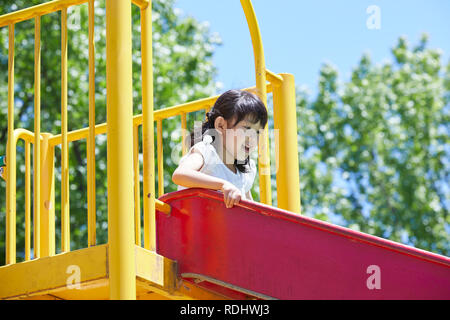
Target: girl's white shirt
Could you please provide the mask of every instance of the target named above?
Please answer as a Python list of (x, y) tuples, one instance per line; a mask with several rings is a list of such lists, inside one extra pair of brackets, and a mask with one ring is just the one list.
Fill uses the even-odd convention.
[[(179, 164), (181, 164), (194, 149), (198, 151), (202, 154), (204, 162), (203, 167), (198, 171), (212, 176), (223, 179), (231, 183), (240, 190), (243, 198), (246, 199), (246, 194), (251, 188), (254, 182), (256, 174), (256, 165), (254, 159), (249, 159), (250, 169), (247, 173), (240, 172), (239, 170), (235, 173), (230, 170), (224, 163), (218, 154), (214, 146), (211, 144), (212, 140), (211, 136), (205, 135), (203, 140), (193, 145), (188, 152), (180, 159)], [(187, 189), (187, 188), (179, 185), (177, 190)]]

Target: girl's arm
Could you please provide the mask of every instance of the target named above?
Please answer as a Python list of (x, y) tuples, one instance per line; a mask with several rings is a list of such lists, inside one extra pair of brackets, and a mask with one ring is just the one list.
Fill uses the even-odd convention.
[(250, 189), (246, 194), (246, 198), (253, 201), (252, 195)]
[(172, 176), (172, 180), (175, 184), (190, 188), (204, 188), (222, 191), (224, 195), (224, 201), (227, 208), (231, 208), (241, 200), (241, 192), (232, 184), (228, 181), (199, 172), (203, 165), (204, 164), (203, 157), (199, 152), (193, 149), (193, 151), (179, 166), (174, 172)]
[(189, 188), (193, 188), (197, 187), (218, 190), (222, 189), (223, 185), (226, 181), (222, 179), (218, 178), (199, 172), (203, 165), (203, 158), (201, 154), (193, 150), (193, 151), (174, 172), (172, 176), (172, 180), (175, 184), (183, 186)]

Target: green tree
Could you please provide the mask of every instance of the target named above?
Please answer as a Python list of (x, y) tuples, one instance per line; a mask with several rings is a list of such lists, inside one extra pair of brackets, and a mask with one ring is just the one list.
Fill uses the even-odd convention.
[[(215, 94), (214, 78), (216, 73), (212, 60), (215, 47), (220, 44), (220, 38), (209, 30), (209, 26), (190, 17), (181, 16), (174, 10), (175, 0), (154, 0), (153, 5), (154, 95), (155, 110)], [(88, 126), (88, 6), (85, 4), (68, 8), (68, 91), (69, 131)], [(60, 133), (60, 115), (61, 103), (60, 84), (61, 38), (60, 29), (61, 13), (57, 12), (42, 17), (41, 108), (41, 132)], [(15, 33), (15, 126), (33, 131), (34, 125), (34, 20), (16, 23)], [(71, 249), (87, 247), (87, 178), (86, 141), (69, 143), (71, 239)], [(106, 123), (106, 38), (105, 1), (95, 1), (96, 97), (96, 124)], [(107, 243), (107, 232), (106, 139), (103, 135), (96, 137), (97, 243)], [(8, 27), (0, 28), (0, 154), (5, 154), (7, 133), (7, 101)], [(135, 115), (141, 113), (140, 32), (140, 9), (133, 5), (132, 11), (133, 33), (133, 106)], [(17, 240), (18, 262), (23, 255), (24, 243), (24, 165), (23, 145), (19, 144), (17, 151), (18, 162), (17, 175)], [(56, 251), (60, 249), (60, 148), (55, 152), (56, 186)], [(4, 263), (5, 235), (5, 183), (0, 181), (0, 265)], [(0, 15), (45, 2), (41, 0), (25, 1), (12, 1), (3, 1), (0, 10)], [(181, 138), (174, 137), (164, 147), (165, 173), (167, 184), (174, 169), (170, 154)], [(165, 139), (171, 133), (180, 131), (180, 119), (170, 119), (163, 122)], [(190, 124), (204, 116), (199, 112), (187, 117)], [(174, 186), (168, 184), (165, 191), (174, 191)]]
[(337, 69), (327, 63), (320, 69), (319, 91), (317, 97), (311, 102), (305, 92), (298, 91), (298, 107), (301, 183), (303, 212), (325, 220), (330, 219), (354, 229), (446, 255), (450, 255), (449, 176), (450, 143), (449, 139), (450, 91), (450, 63), (442, 67), (440, 51), (427, 48), (427, 36), (423, 35), (417, 47), (409, 47), (405, 38), (400, 38), (392, 51), (394, 61), (377, 64), (372, 63), (368, 54), (363, 55), (347, 83), (339, 82)]

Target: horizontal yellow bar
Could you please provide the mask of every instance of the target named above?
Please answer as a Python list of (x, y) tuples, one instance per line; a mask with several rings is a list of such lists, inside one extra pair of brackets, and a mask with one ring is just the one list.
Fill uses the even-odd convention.
[(34, 6), (7, 14), (0, 16), (0, 28), (9, 24), (13, 24), (33, 18), (37, 16), (47, 14), (61, 10), (63, 8), (75, 5), (83, 4), (89, 0), (55, 0), (49, 2)]
[[(179, 115), (183, 112), (188, 113), (205, 109), (205, 106), (211, 106), (220, 95), (215, 96), (190, 102), (167, 108), (154, 111), (154, 121), (161, 120)], [(67, 134), (68, 142), (71, 142), (83, 139), (87, 139), (89, 134), (89, 127), (84, 128), (72, 131)], [(60, 133), (49, 138), (49, 146), (55, 146), (62, 143), (62, 137)], [(106, 134), (107, 127), (106, 123), (95, 125), (95, 135)], [(135, 126), (142, 125), (142, 114), (133, 116), (133, 125)], [(272, 84), (267, 84), (267, 92), (269, 93), (273, 91)], [(249, 87), (242, 90), (250, 90), (255, 89), (255, 87)]]
[(267, 79), (268, 81), (276, 86), (280, 86), (282, 84), (283, 80), (283, 78), (279, 75), (267, 69), (266, 68), (266, 73)]
[[(154, 115), (155, 121), (164, 119), (179, 115), (183, 112), (188, 113), (198, 111), (206, 108), (212, 106), (219, 96), (219, 95), (211, 97), (205, 98), (171, 107), (166, 108), (155, 111)], [(267, 92), (272, 92), (272, 85), (267, 83)], [(255, 89), (255, 86), (250, 88), (245, 88), (246, 91)]]
[(155, 199), (155, 205), (156, 209), (166, 214), (170, 214), (171, 210), (171, 206), (168, 204), (161, 201), (162, 200)]
[(146, 9), (148, 6), (150, 2), (149, 0), (132, 0), (132, 3), (136, 5), (142, 9)]
[[(68, 142), (71, 142), (87, 138), (89, 134), (89, 127), (72, 131), (67, 134), (67, 138)], [(63, 135), (60, 134), (53, 136), (49, 139), (49, 143), (51, 146), (55, 146), (61, 144), (62, 142), (62, 136)], [(95, 135), (104, 134), (106, 134), (107, 127), (105, 122), (104, 124), (96, 125), (95, 128)]]
[[(69, 6), (84, 4), (90, 0), (55, 0), (49, 2), (27, 8), (10, 13), (0, 16), (0, 27), (6, 26), (10, 24), (13, 24), (33, 18), (39, 15), (43, 15), (58, 11), (64, 8), (71, 7)], [(149, 4), (149, 0), (132, 0), (133, 3), (138, 6), (142, 9), (145, 9)]]
[[(21, 139), (32, 144), (34, 144), (34, 133), (29, 131), (25, 129), (15, 129), (14, 132), (14, 142), (16, 146), (19, 139)], [(41, 142), (43, 140), (42, 135), (40, 138)]]

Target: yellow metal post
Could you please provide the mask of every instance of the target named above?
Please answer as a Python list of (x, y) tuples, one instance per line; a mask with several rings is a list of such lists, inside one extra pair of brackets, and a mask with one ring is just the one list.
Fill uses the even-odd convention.
[(9, 27), (8, 73), (8, 132), (6, 162), (7, 197), (6, 202), (7, 211), (6, 214), (6, 264), (12, 264), (16, 262), (16, 163), (16, 148), (14, 136), (14, 26), (12, 23)]
[(154, 115), (153, 92), (152, 35), (152, 14), (151, 16), (152, 4), (150, 0), (147, 8), (141, 8), (141, 31), (142, 81), (142, 98), (143, 152), (143, 204), (144, 248), (151, 250), (156, 250), (155, 208), (155, 172), (154, 149)]
[(290, 74), (280, 74), (283, 79), (281, 85), (274, 87), (273, 95), (274, 105), (274, 127), (277, 131), (279, 136), (278, 143), (276, 146), (277, 170), (276, 174), (277, 180), (277, 197), (278, 207), (293, 212), (301, 214), (300, 199), (299, 170), (297, 132), (296, 111), (295, 86), (294, 76)]
[[(188, 151), (188, 146), (186, 141), (184, 140), (189, 139), (189, 136), (187, 132), (187, 117), (185, 112), (181, 113), (181, 123), (182, 141), (182, 156), (184, 156)], [(206, 119), (206, 116), (205, 117)]]
[(141, 212), (140, 203), (140, 178), (139, 147), (139, 126), (135, 125), (133, 128), (133, 157), (134, 179), (134, 210), (135, 210), (134, 214), (135, 218), (135, 242), (137, 246), (141, 246), (141, 223), (140, 210)]
[(96, 200), (95, 157), (95, 122), (96, 124), (95, 115), (95, 63), (94, 30), (94, 0), (89, 0), (89, 7), (88, 15), (89, 19), (89, 132), (87, 146), (87, 167), (88, 181), (87, 185), (88, 197), (88, 247), (96, 245)]
[(162, 120), (157, 120), (157, 156), (158, 178), (158, 197), (162, 196), (164, 193), (164, 162), (163, 153), (162, 124)]
[(40, 211), (41, 215), (40, 222), (40, 247), (41, 253), (40, 257), (51, 256), (55, 255), (55, 210), (54, 173), (54, 147), (50, 146), (48, 142), (52, 134), (46, 133), (42, 133), (41, 150), (41, 177), (40, 184), (41, 194)]
[(106, 34), (107, 56), (107, 171), (108, 193), (108, 229), (110, 299), (136, 299), (136, 278), (134, 246), (133, 191), (133, 137), (132, 92), (132, 56), (131, 33), (131, 2), (127, 0), (106, 0)]
[[(259, 28), (255, 13), (252, 4), (250, 0), (241, 0), (241, 4), (245, 14), (251, 37), (254, 54), (256, 83), (256, 92), (266, 107), (267, 109), (267, 99), (266, 76), (264, 52)], [(269, 141), (268, 126), (265, 127), (264, 134), (260, 135), (258, 151), (259, 178), (260, 188), (260, 202), (270, 205), (272, 204), (271, 186), (270, 163)]]
[(30, 260), (31, 256), (30, 252), (31, 250), (31, 204), (30, 171), (31, 173), (30, 166), (30, 142), (26, 141), (25, 144), (25, 259), (26, 261)]
[(33, 204), (34, 216), (34, 257), (39, 259), (40, 255), (40, 204), (41, 194), (40, 187), (41, 185), (40, 180), (41, 164), (40, 147), (41, 145), (40, 140), (41, 136), (40, 131), (40, 87), (41, 65), (41, 45), (40, 41), (41, 29), (41, 19), (38, 15), (35, 19), (35, 59), (34, 82), (34, 137), (33, 172), (33, 184), (34, 200)]
[(61, 248), (62, 252), (66, 252), (70, 251), (70, 216), (69, 209), (70, 211), (69, 190), (69, 170), (68, 147), (68, 140), (67, 136), (68, 128), (67, 101), (67, 41), (68, 43), (67, 34), (67, 8), (63, 8), (61, 16), (61, 134), (62, 138), (61, 157)]

